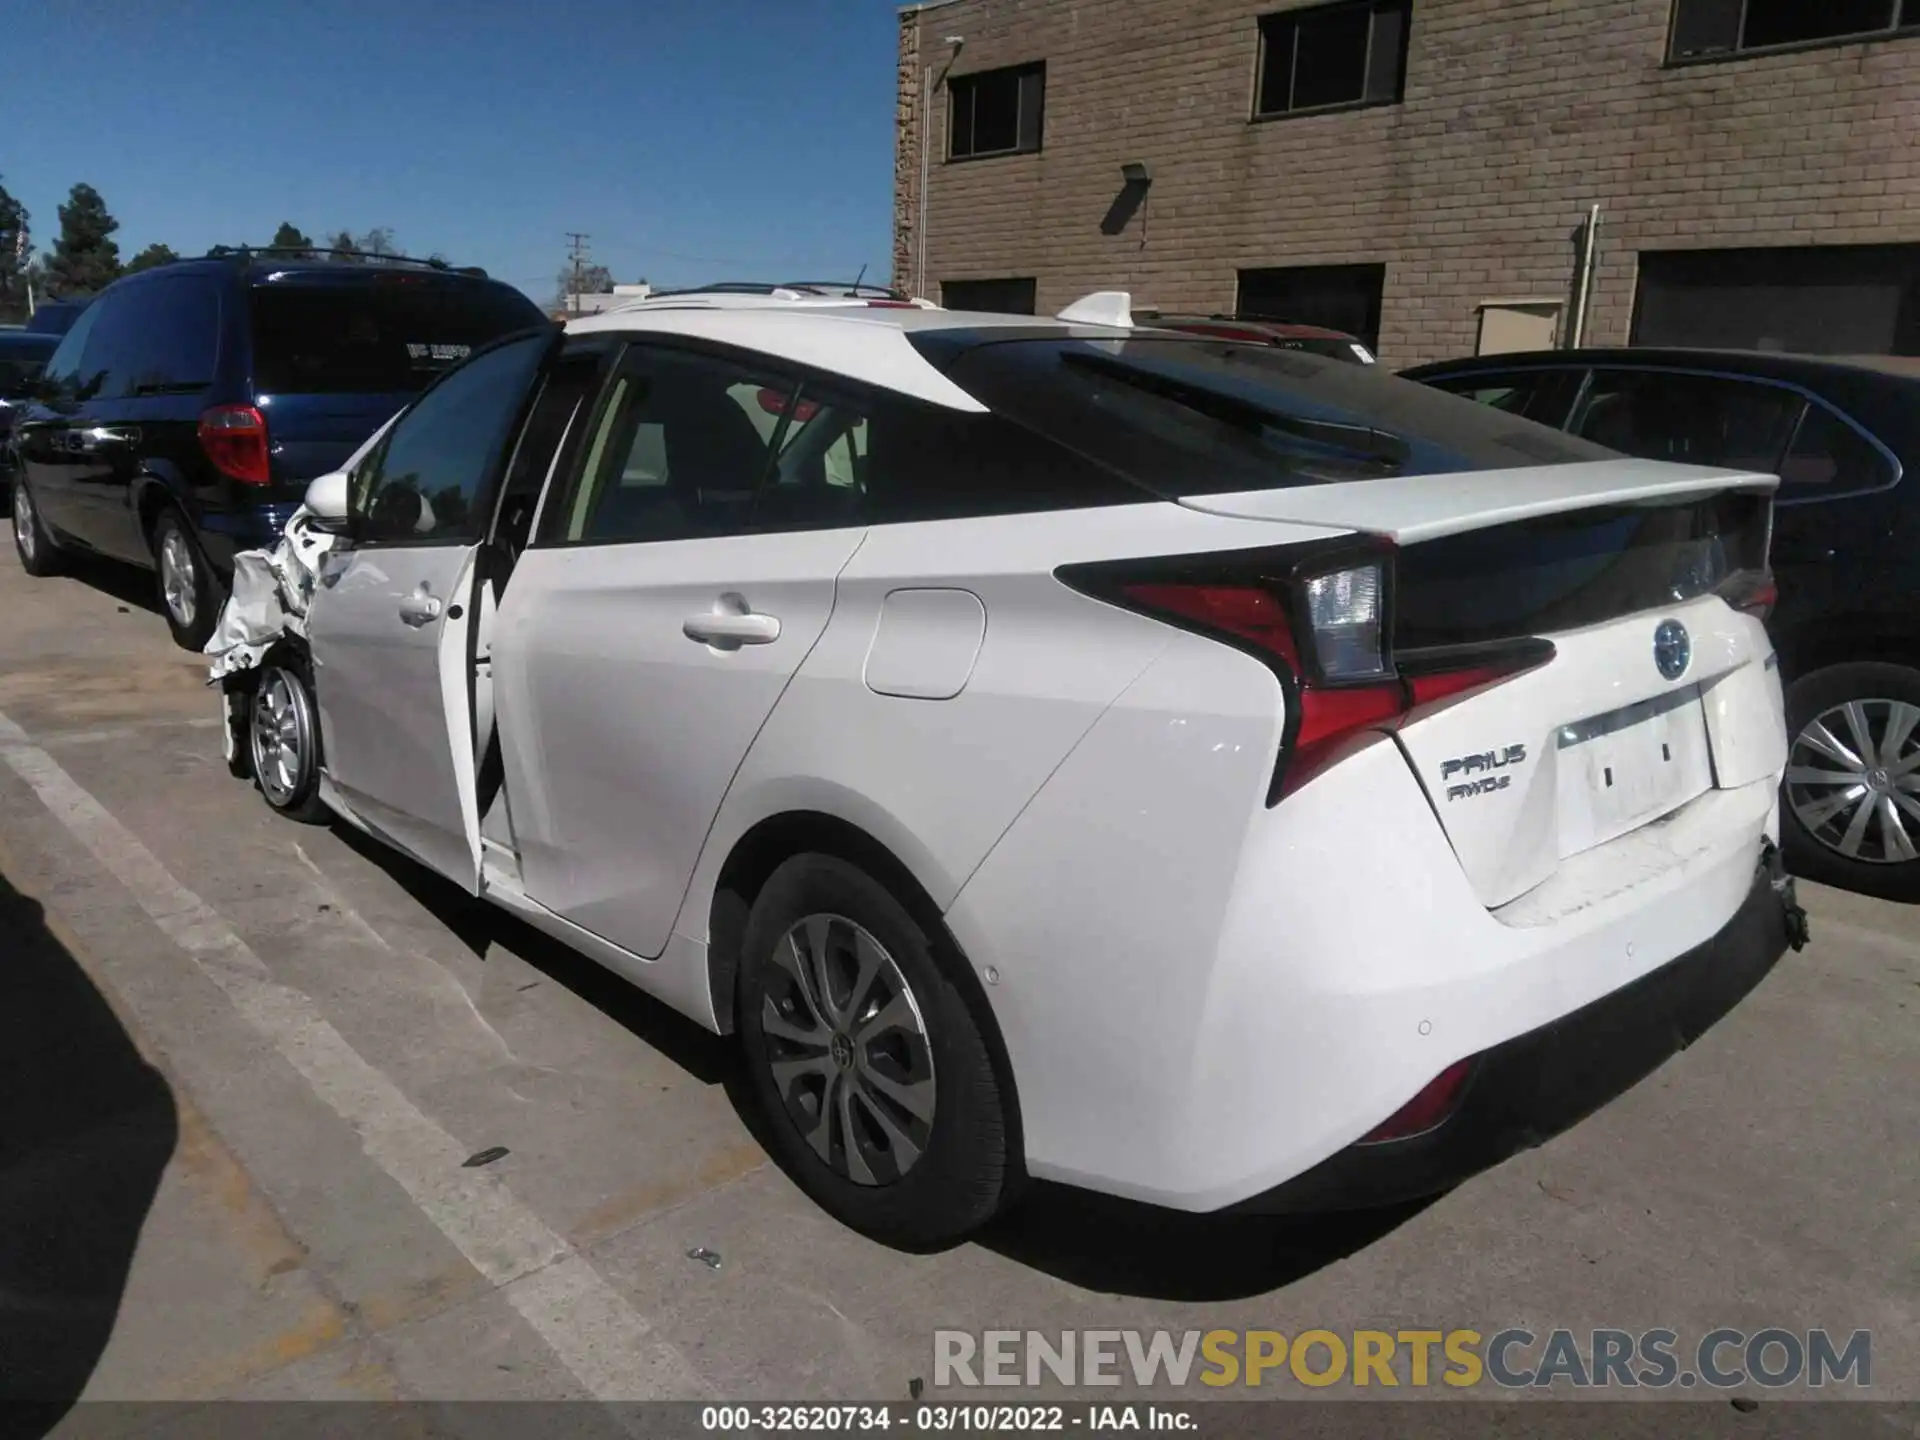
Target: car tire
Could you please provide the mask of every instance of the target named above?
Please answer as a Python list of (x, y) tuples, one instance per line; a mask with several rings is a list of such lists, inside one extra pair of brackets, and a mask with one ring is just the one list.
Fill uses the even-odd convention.
[(151, 537), (160, 607), (177, 644), (186, 650), (201, 651), (212, 634), (226, 595), (191, 528), (177, 510), (165, 509), (158, 515)]
[(320, 823), (328, 818), (327, 808), (318, 796), (321, 765), (321, 733), (311, 683), (304, 664), (287, 657), (263, 666), (248, 704), (245, 753), (255, 785), (270, 808), (302, 823)]
[(867, 872), (835, 856), (805, 853), (783, 863), (760, 889), (746, 922), (738, 981), (739, 1029), (750, 1083), (777, 1158), (802, 1188), (832, 1216), (865, 1235), (905, 1249), (928, 1249), (954, 1243), (992, 1218), (1010, 1195), (1016, 1173), (1006, 1099), (973, 1008), (941, 958), (940, 944), (897, 897)]
[(1787, 691), (1789, 761), (1782, 796), (1783, 849), (1789, 869), (1802, 878), (1883, 898), (1908, 902), (1920, 901), (1920, 670), (1887, 662), (1854, 662), (1819, 669), (1796, 680)]
[(12, 480), (10, 507), (12, 518), (14, 543), (22, 568), (28, 576), (45, 577), (59, 573), (63, 566), (63, 557), (41, 517), (23, 477), (16, 475)]

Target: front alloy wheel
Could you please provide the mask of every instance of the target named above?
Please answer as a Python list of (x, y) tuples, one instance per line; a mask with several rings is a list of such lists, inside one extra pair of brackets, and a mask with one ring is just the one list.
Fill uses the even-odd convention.
[(317, 796), (319, 772), (318, 726), (311, 694), (303, 677), (284, 665), (270, 665), (261, 672), (249, 713), (248, 742), (253, 775), (263, 797), (272, 808), (293, 818), (312, 821), (322, 818), (324, 810)]
[(59, 563), (58, 554), (41, 521), (23, 475), (16, 474), (12, 482), (11, 512), (15, 545), (23, 569), (29, 576), (42, 577), (55, 573)]

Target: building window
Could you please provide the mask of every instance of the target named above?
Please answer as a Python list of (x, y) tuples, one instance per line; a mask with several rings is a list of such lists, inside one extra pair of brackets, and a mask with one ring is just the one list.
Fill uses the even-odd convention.
[(1032, 315), (1036, 311), (1036, 282), (1034, 278), (1006, 278), (944, 281), (941, 286), (942, 306), (950, 310)]
[(1821, 354), (1920, 354), (1920, 244), (1894, 244), (1641, 252), (1631, 343), (1638, 346), (1687, 346)]
[(950, 129), (949, 159), (957, 160), (1037, 151), (1041, 149), (1045, 85), (1045, 64), (1038, 63), (953, 77), (948, 82)]
[(1920, 28), (1920, 0), (1778, 0), (1675, 0), (1668, 58), (1677, 61), (1722, 57), (1768, 48), (1861, 40)]
[(1237, 314), (1242, 318), (1315, 325), (1351, 334), (1377, 354), (1385, 267), (1375, 264), (1240, 270)]
[(1259, 19), (1260, 47), (1255, 113), (1257, 118), (1344, 107), (1397, 103), (1402, 97), (1409, 26), (1410, 0), (1348, 0), (1342, 3), (1287, 10)]

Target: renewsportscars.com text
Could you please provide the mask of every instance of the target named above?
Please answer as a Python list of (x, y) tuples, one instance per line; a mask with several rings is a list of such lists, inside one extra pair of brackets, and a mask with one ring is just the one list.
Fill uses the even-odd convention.
[(1842, 1386), (1863, 1389), (1871, 1385), (1871, 1334), (1863, 1331), (1716, 1328), (1689, 1342), (1672, 1329), (1535, 1332), (1514, 1326), (1488, 1334), (1470, 1329), (1249, 1331), (938, 1331), (934, 1338), (934, 1387), (1093, 1386), (1179, 1387), (1350, 1386), (1360, 1387), (1643, 1388)]

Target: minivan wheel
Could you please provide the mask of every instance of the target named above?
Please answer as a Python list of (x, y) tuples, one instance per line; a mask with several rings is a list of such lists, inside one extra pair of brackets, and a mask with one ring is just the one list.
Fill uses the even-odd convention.
[(916, 1249), (953, 1243), (992, 1218), (1007, 1196), (1011, 1177), (1006, 1107), (988, 1049), (966, 999), (936, 957), (935, 942), (898, 899), (865, 871), (836, 857), (810, 853), (789, 859), (767, 880), (752, 906), (743, 940), (739, 984), (739, 1027), (749, 1079), (779, 1161), (818, 1204), (844, 1223), (883, 1242)]
[(162, 609), (177, 644), (188, 650), (201, 651), (214, 630), (224, 597), (204, 553), (181, 516), (171, 509), (162, 511), (153, 528), (152, 543)]
[(1789, 688), (1787, 703), (1790, 750), (1783, 794), (1784, 847), (1790, 869), (1809, 879), (1889, 899), (1920, 902), (1920, 672), (1902, 665), (1864, 662), (1837, 665), (1805, 675)]
[(256, 784), (270, 808), (297, 820), (312, 823), (324, 819), (327, 812), (318, 795), (320, 762), (317, 711), (305, 675), (289, 664), (270, 664), (262, 669), (250, 705), (247, 730), (249, 759)]
[(23, 477), (17, 475), (12, 482), (11, 510), (14, 542), (23, 570), (30, 576), (43, 577), (59, 573), (61, 556), (42, 521)]

